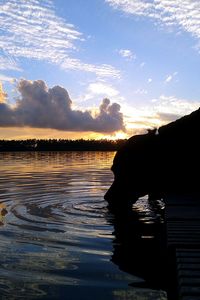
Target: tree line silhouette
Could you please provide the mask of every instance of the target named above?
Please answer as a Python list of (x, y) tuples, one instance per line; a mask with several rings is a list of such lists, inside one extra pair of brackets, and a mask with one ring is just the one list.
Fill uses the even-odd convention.
[(88, 140), (80, 139), (75, 140), (61, 139), (28, 139), (26, 140), (0, 140), (0, 152), (9, 151), (116, 151), (125, 143), (126, 139), (110, 140), (105, 139), (97, 140), (92, 139)]

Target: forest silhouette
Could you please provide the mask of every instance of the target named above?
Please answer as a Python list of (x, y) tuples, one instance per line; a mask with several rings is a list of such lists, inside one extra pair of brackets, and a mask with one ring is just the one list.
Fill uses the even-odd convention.
[(74, 140), (62, 139), (29, 139), (25, 140), (0, 140), (0, 152), (9, 151), (117, 151), (121, 146), (125, 144), (126, 139), (111, 140), (104, 139), (98, 140), (91, 139), (87, 140), (81, 139)]

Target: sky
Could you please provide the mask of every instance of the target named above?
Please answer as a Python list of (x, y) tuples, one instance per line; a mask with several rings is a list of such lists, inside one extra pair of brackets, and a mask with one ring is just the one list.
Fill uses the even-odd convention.
[(199, 81), (200, 59), (200, 0), (51, 0), (0, 0), (0, 139), (55, 138), (75, 139), (80, 138), (123, 138), (142, 133), (148, 129), (158, 127), (174, 120), (199, 108), (200, 104), (200, 86)]

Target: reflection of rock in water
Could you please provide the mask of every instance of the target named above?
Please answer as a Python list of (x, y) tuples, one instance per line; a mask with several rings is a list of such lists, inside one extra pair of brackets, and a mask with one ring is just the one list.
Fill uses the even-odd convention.
[(154, 207), (144, 198), (138, 200), (131, 210), (115, 213), (112, 221), (114, 228), (114, 233), (115, 239), (113, 243), (114, 250), (113, 252), (112, 261), (119, 266), (120, 269), (139, 277), (138, 283), (133, 283), (134, 286), (161, 289), (166, 289), (165, 283), (166, 267), (164, 236), (164, 226), (162, 218), (162, 203), (157, 201), (157, 208), (154, 201)]

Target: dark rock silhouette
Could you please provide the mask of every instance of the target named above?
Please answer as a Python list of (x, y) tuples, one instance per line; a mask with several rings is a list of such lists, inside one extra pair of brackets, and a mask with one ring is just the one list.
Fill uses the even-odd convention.
[(106, 193), (105, 198), (108, 202), (111, 209), (120, 209), (129, 207), (141, 196), (148, 194), (150, 198), (158, 198), (162, 197), (167, 193), (198, 193), (200, 190), (199, 178), (200, 164), (200, 108), (192, 113), (166, 125), (161, 127), (156, 131), (150, 131), (146, 134), (131, 137), (117, 152), (113, 162), (112, 170), (114, 174), (114, 181), (110, 188)]

